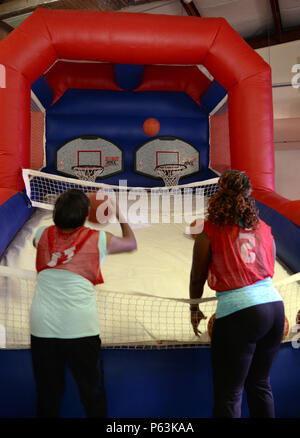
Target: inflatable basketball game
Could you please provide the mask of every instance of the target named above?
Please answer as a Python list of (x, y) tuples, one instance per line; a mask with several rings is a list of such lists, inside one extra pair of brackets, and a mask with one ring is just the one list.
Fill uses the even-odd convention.
[[(255, 53), (223, 19), (98, 12), (38, 9), (0, 44), (0, 62), (5, 68), (5, 86), (0, 89), (1, 114), (0, 119), (0, 209), (2, 266), (6, 264), (8, 253), (12, 261), (11, 243), (37, 216), (34, 202), (41, 202), (46, 209), (49, 183), (43, 181), (52, 181), (63, 189), (90, 174), (95, 182), (114, 187), (122, 180), (130, 186), (148, 189), (165, 186), (166, 178), (177, 177), (176, 185), (195, 185), (215, 179), (221, 171), (230, 168), (246, 171), (251, 180), (260, 215), (272, 228), (276, 240), (278, 256), (292, 274), (298, 272), (300, 267), (299, 243), (300, 201), (290, 201), (275, 193), (271, 68)], [(118, 345), (140, 345), (140, 333), (147, 334), (158, 350), (165, 342), (140, 319), (138, 340), (118, 339)], [(2, 323), (7, 341), (10, 335), (5, 315), (15, 308), (14, 282), (9, 289), (11, 296), (3, 300)], [(173, 251), (170, 240), (175, 241), (177, 236), (175, 227), (169, 234), (157, 232), (157, 236)], [(9, 348), (26, 348), (26, 343), (18, 339), (12, 344), (3, 344), (7, 362), (11, 360)], [(145, 246), (153, 240), (146, 229), (142, 229)], [(36, 193), (30, 184), (41, 180)], [(191, 349), (188, 354), (209, 354)], [(168, 416), (168, 410), (155, 413), (159, 416)], [(22, 257), (18, 254), (18, 268), (22, 268)], [(182, 406), (174, 414), (183, 415)], [(153, 288), (160, 283), (159, 275)]]

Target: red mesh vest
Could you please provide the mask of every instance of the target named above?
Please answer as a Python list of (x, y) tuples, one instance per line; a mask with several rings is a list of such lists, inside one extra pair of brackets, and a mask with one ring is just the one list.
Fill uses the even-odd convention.
[(99, 232), (82, 226), (71, 233), (64, 233), (54, 225), (47, 228), (43, 233), (39, 241), (37, 248), (36, 265), (36, 269), (38, 273), (46, 269), (59, 269), (71, 271), (91, 281), (94, 284), (104, 283), (100, 268), (100, 255), (98, 247)]
[(267, 277), (273, 277), (274, 273), (273, 238), (270, 227), (261, 220), (255, 229), (246, 229), (237, 225), (226, 225), (221, 227), (208, 221), (204, 222), (204, 231), (210, 240), (212, 251), (212, 260), (209, 266), (208, 279), (208, 284), (210, 288), (219, 292), (244, 287), (252, 284)]

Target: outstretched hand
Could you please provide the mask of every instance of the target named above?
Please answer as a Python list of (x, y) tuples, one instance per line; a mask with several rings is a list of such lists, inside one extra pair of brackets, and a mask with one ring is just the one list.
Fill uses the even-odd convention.
[(207, 319), (207, 318), (200, 309), (196, 310), (191, 310), (191, 322), (193, 329), (194, 332), (196, 336), (200, 337), (201, 331), (199, 331), (198, 327), (201, 320), (203, 319)]

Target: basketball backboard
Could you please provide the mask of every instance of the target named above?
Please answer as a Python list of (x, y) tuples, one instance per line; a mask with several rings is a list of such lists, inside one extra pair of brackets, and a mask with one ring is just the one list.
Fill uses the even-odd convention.
[(157, 166), (179, 164), (183, 164), (187, 167), (181, 171), (181, 178), (187, 176), (191, 175), (200, 171), (200, 153), (194, 146), (187, 142), (176, 137), (163, 136), (161, 137), (157, 137), (144, 143), (135, 150), (135, 161), (134, 166), (137, 173), (158, 179), (155, 169)]
[(75, 176), (73, 168), (75, 166), (84, 168), (85, 167), (93, 167), (102, 166), (104, 170), (99, 178), (103, 178), (114, 175), (123, 171), (123, 154), (120, 148), (115, 144), (109, 140), (97, 136), (89, 135), (74, 138), (60, 146), (56, 151), (56, 161), (55, 165), (58, 173), (68, 176)]

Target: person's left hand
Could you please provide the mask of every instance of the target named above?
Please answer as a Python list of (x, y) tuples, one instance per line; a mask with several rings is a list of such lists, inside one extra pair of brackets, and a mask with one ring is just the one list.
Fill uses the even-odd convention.
[(193, 329), (194, 332), (196, 336), (200, 337), (201, 332), (198, 328), (199, 324), (202, 319), (207, 319), (207, 318), (200, 309), (196, 310), (191, 310), (191, 322)]

